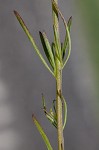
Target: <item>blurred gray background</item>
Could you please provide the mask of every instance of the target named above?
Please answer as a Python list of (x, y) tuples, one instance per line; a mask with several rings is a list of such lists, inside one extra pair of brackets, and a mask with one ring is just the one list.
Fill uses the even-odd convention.
[[(20, 26), (13, 13), (14, 9), (18, 11), (24, 20), (29, 29), (33, 36), (37, 44), (40, 49), (42, 54), (44, 54), (40, 41), (38, 32), (45, 30), (51, 43), (53, 39), (51, 9), (51, 2), (47, 0), (12, 0), (0, 0), (0, 150), (35, 150), (46, 149), (45, 145), (35, 126), (32, 121), (32, 114), (34, 113), (39, 121), (41, 123), (53, 146), (54, 150), (57, 150), (57, 134), (56, 129), (50, 125), (43, 112), (42, 107), (41, 94), (44, 93), (47, 103), (48, 108), (50, 108), (52, 101), (55, 97), (55, 82), (53, 78), (47, 70), (40, 61), (22, 29)], [(68, 118), (66, 127), (64, 132), (65, 144), (65, 149), (70, 150), (99, 150), (99, 120), (98, 116), (99, 112), (98, 90), (99, 84), (99, 77), (98, 79), (99, 71), (98, 67), (99, 61), (99, 51), (98, 53), (99, 45), (98, 39), (99, 33), (98, 29), (99, 25), (99, 2), (95, 0), (94, 2), (87, 0), (82, 2), (81, 0), (59, 0), (59, 6), (67, 21), (72, 14), (73, 20), (71, 33), (72, 45), (72, 51), (71, 56), (63, 72), (63, 92), (64, 96), (67, 100), (68, 108)], [(61, 22), (61, 40), (65, 39), (64, 38), (64, 28)]]

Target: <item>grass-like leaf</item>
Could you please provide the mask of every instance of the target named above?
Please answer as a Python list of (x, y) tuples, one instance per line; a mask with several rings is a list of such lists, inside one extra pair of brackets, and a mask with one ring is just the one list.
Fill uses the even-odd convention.
[(48, 138), (43, 130), (41, 126), (33, 114), (32, 116), (33, 122), (34, 122), (37, 128), (43, 139), (46, 145), (48, 150), (53, 150), (53, 149), (50, 143)]
[(66, 32), (67, 32), (68, 44), (68, 54), (63, 64), (63, 68), (62, 66), (63, 69), (66, 64), (70, 56), (71, 50), (71, 40), (69, 30), (66, 22), (63, 16), (63, 15), (60, 10), (56, 2), (54, 1), (56, 0), (51, 0), (53, 4), (60, 16), (64, 24)]
[(63, 131), (66, 125), (67, 117), (67, 106), (65, 98), (62, 96), (61, 98), (64, 104), (64, 118), (63, 127)]
[[(66, 52), (66, 51), (68, 44), (68, 40), (67, 31), (66, 29), (66, 33), (64, 42), (62, 48), (62, 58), (64, 59)], [(71, 16), (68, 21), (67, 24), (69, 32), (70, 32), (70, 29), (72, 21), (72, 16)]]
[(35, 42), (28, 29), (20, 15), (19, 15), (17, 11), (14, 11), (14, 13), (19, 22), (21, 26), (25, 32), (27, 36), (31, 42), (35, 50), (43, 63), (53, 76), (55, 76), (53, 72), (48, 65), (44, 59), (37, 46)]
[(51, 46), (50, 45), (50, 44), (46, 35), (43, 31), (43, 33), (39, 32), (42, 45), (47, 58), (49, 62), (53, 69), (54, 71), (55, 69), (55, 62), (54, 57)]
[(57, 30), (55, 25), (53, 25), (54, 38), (55, 42), (55, 50), (56, 56), (59, 60), (61, 63), (61, 51), (60, 40), (57, 38), (58, 36)]
[(51, 123), (52, 124), (53, 124), (56, 129), (57, 127), (57, 121), (56, 112), (54, 104), (53, 105), (54, 112), (53, 112), (51, 107), (50, 112), (48, 112), (46, 108), (45, 99), (43, 95), (42, 95), (43, 109), (45, 114), (47, 118)]
[(55, 43), (53, 41), (51, 45), (52, 51), (52, 52), (55, 60)]

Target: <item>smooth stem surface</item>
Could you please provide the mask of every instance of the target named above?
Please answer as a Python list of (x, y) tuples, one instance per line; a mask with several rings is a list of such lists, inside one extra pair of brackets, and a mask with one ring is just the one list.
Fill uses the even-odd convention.
[(56, 61), (56, 67), (57, 65), (56, 69), (57, 67), (56, 72), (56, 102), (57, 116), (57, 122), (58, 136), (58, 150), (64, 150), (64, 145), (63, 130), (62, 115), (62, 102), (61, 98), (62, 90), (62, 70), (61, 65), (58, 59)]
[[(57, 119), (57, 130), (58, 134), (57, 132), (58, 136), (58, 150), (64, 150), (64, 145), (63, 130), (62, 115), (62, 102), (61, 98), (62, 90), (62, 69), (60, 61), (56, 58), (56, 103)], [(53, 10), (52, 9), (53, 13), (53, 23), (56, 28), (57, 32), (57, 41), (59, 41), (58, 45), (59, 44), (60, 46), (60, 42), (59, 29), (59, 25), (58, 14), (55, 14), (57, 13)], [(56, 3), (58, 3), (58, 0), (55, 0)]]
[[(56, 103), (57, 119), (57, 130), (58, 134), (57, 132), (58, 136), (58, 150), (64, 150), (64, 145), (63, 130), (62, 115), (62, 102), (61, 98), (62, 90), (62, 67), (60, 62), (57, 58), (56, 56), (56, 63), (55, 61), (56, 65)], [(54, 11), (56, 10), (54, 10), (52, 5), (53, 20), (53, 24), (56, 28), (57, 32), (57, 38), (58, 44), (60, 47), (60, 43), (59, 28), (59, 21), (57, 12)], [(58, 5), (58, 0), (56, 0), (55, 1)], [(57, 48), (56, 51), (58, 51)]]

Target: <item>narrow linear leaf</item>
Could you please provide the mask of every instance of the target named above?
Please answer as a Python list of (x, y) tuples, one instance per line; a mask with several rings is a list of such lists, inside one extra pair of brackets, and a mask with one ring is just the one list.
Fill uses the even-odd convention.
[(49, 141), (49, 140), (46, 135), (41, 126), (33, 114), (32, 116), (33, 122), (34, 122), (37, 128), (43, 139), (46, 145), (48, 150), (53, 150), (53, 149)]
[[(59, 25), (57, 25), (59, 21), (59, 17), (58, 12), (54, 5), (53, 4), (52, 2), (52, 8), (53, 12), (52, 10), (53, 16), (53, 25), (54, 39), (55, 46), (56, 54), (57, 54), (56, 57), (58, 56), (59, 61), (62, 62), (61, 48), (60, 36), (59, 33), (60, 35), (59, 30)], [(56, 22), (56, 20), (57, 20), (57, 21)]]
[(53, 55), (54, 57), (54, 61), (55, 59), (55, 43), (53, 41), (51, 45)]
[[(67, 31), (66, 29), (66, 33), (64, 42), (62, 48), (62, 58), (64, 59), (66, 52), (66, 51), (68, 44), (68, 40)], [(70, 34), (70, 29), (72, 21), (72, 16), (71, 16), (68, 21), (67, 24), (69, 32)]]
[(56, 2), (54, 1), (56, 0), (51, 0), (54, 6), (58, 12), (60, 16), (63, 21), (65, 27), (66, 33), (67, 31), (68, 43), (68, 54), (65, 60), (62, 68), (64, 68), (64, 67), (66, 64), (70, 56), (71, 50), (71, 40), (70, 35), (67, 24), (58, 6)]
[(44, 51), (49, 62), (50, 62), (50, 59), (48, 51), (44, 40), (43, 36), (41, 32), (39, 32), (40, 38)]
[(55, 128), (57, 128), (57, 122), (56, 117), (53, 113), (52, 115), (52, 111), (51, 113), (47, 112), (46, 108), (44, 111), (44, 112), (47, 118), (50, 122), (53, 126), (54, 125)]
[(55, 60), (55, 57), (57, 57), (57, 58), (61, 63), (59, 55), (56, 51), (55, 49), (56, 49), (55, 43), (53, 42), (52, 42), (51, 46), (52, 48), (52, 52)]
[(51, 109), (53, 108), (50, 108), (50, 115), (52, 119), (52, 123), (57, 129), (57, 117), (56, 112)]
[(58, 39), (58, 35), (57, 30), (55, 25), (53, 25), (54, 37), (55, 43), (55, 47), (56, 57), (57, 55), (59, 60), (61, 63), (61, 57), (62, 59), (61, 55), (61, 51), (60, 40)]
[(28, 29), (20, 15), (19, 15), (17, 11), (14, 10), (14, 13), (19, 22), (21, 26), (25, 32), (26, 34), (33, 46), (38, 55), (45, 66), (53, 76), (55, 76), (53, 72), (48, 65), (41, 54), (35, 42)]
[(69, 32), (71, 27), (72, 21), (72, 16), (71, 16), (68, 21), (67, 25), (68, 27)]
[(47, 58), (49, 62), (53, 69), (55, 69), (55, 62), (52, 50), (49, 42), (47, 37), (45, 33), (43, 33), (39, 32), (40, 37), (43, 48)]
[(45, 43), (46, 46), (50, 57), (51, 62), (54, 68), (55, 68), (55, 62), (54, 58), (51, 47), (45, 32), (43, 32), (43, 36)]
[(64, 118), (63, 127), (63, 131), (66, 125), (67, 117), (67, 106), (65, 98), (62, 96), (62, 100), (64, 104)]
[(43, 109), (45, 114), (47, 118), (51, 123), (53, 125), (55, 125), (53, 126), (57, 128), (57, 123), (56, 116), (56, 112), (53, 112), (51, 108), (49, 113), (46, 109), (45, 99), (43, 95), (42, 95)]

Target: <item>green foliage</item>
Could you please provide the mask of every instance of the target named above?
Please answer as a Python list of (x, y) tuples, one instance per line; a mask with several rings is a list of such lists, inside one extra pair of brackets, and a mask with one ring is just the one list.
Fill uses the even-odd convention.
[(55, 71), (55, 62), (54, 57), (50, 44), (46, 35), (43, 31), (43, 33), (39, 32), (40, 36), (40, 37), (44, 51), (49, 62), (54, 71)]
[[(51, 107), (49, 112), (48, 112), (46, 107), (44, 95), (42, 95), (43, 109), (46, 116), (51, 123), (51, 125), (52, 123), (54, 127), (57, 128), (57, 118), (56, 105), (55, 103), (56, 101), (54, 98), (53, 103), (52, 109)], [(64, 116), (63, 129), (64, 130), (66, 124), (67, 118), (67, 106), (65, 98), (62, 96), (61, 95), (61, 99), (64, 107)]]
[[(66, 29), (66, 33), (64, 42), (62, 46), (62, 58), (64, 59), (66, 52), (66, 50), (68, 46), (68, 40), (67, 31)], [(69, 32), (70, 32), (70, 29), (72, 21), (72, 17), (70, 17), (67, 24)]]
[(52, 75), (54, 76), (54, 74), (51, 69), (50, 69), (48, 65), (44, 59), (37, 46), (34, 40), (32, 35), (30, 33), (28, 29), (20, 15), (19, 15), (17, 11), (14, 11), (14, 13), (19, 22), (21, 26), (25, 32), (27, 36), (32, 44), (35, 50), (43, 63)]
[(43, 139), (46, 145), (48, 150), (53, 150), (48, 138), (47, 137), (41, 126), (34, 115), (32, 115), (33, 122), (34, 122), (37, 128)]
[[(48, 112), (46, 108), (45, 99), (43, 95), (42, 95), (43, 109), (46, 116), (51, 123), (51, 125), (52, 123), (54, 127), (57, 128), (57, 117), (56, 110), (55, 101), (57, 100), (53, 100), (53, 108), (50, 108), (50, 112)], [(54, 110), (54, 111), (53, 112), (53, 110)]]
[[(57, 37), (58, 37), (58, 35), (57, 30), (55, 25), (53, 25), (54, 38), (54, 42), (53, 42), (51, 47), (50, 44), (46, 35), (43, 31), (43, 33), (39, 32), (40, 37), (43, 48), (47, 58), (52, 68), (52, 70), (49, 66), (44, 59), (37, 46), (32, 35), (30, 33), (22, 18), (18, 13), (17, 11), (14, 11), (14, 13), (23, 29), (31, 42), (34, 48), (41, 60), (45, 66), (54, 77), (56, 77), (56, 66), (55, 59), (58, 58), (58, 59), (61, 63), (62, 64), (62, 68), (64, 67), (68, 60), (70, 55), (71, 49), (71, 45), (70, 32), (69, 34), (72, 20), (72, 18), (71, 16), (69, 20), (67, 24), (62, 14), (54, 0), (52, 0), (52, 3), (55, 8), (54, 8), (56, 11), (60, 16), (64, 24), (66, 32), (64, 43), (61, 45), (63, 46), (61, 46), (59, 41)], [(68, 53), (65, 59), (65, 62), (64, 59), (66, 52), (67, 46), (68, 48)]]
[[(57, 130), (60, 130), (59, 133), (62, 133), (64, 128), (65, 128), (67, 117), (67, 105), (65, 100), (61, 92), (61, 88), (60, 84), (62, 79), (61, 74), (62, 70), (66, 64), (70, 56), (71, 50), (71, 43), (70, 34), (70, 30), (72, 19), (72, 17), (69, 18), (68, 22), (67, 24), (56, 2), (56, 0), (51, 0), (52, 4), (52, 10), (53, 14), (54, 18), (53, 22), (53, 26), (54, 40), (50, 45), (50, 43), (45, 32), (39, 32), (40, 37), (41, 41), (44, 51), (45, 54), (49, 63), (49, 64), (47, 63), (40, 52), (40, 51), (35, 42), (33, 37), (29, 31), (23, 20), (16, 10), (14, 13), (19, 22), (26, 34), (33, 46), (33, 47), (40, 58), (42, 62), (49, 71), (55, 78), (57, 83), (58, 83), (56, 88), (56, 100), (53, 100), (52, 107), (48, 113), (45, 103), (45, 100), (43, 95), (42, 94), (43, 108), (44, 112), (47, 118), (51, 123)], [(52, 146), (51, 146), (49, 141), (41, 126), (37, 120), (33, 115), (32, 117), (35, 124), (43, 139), (46, 145), (48, 150), (52, 150)], [(62, 44), (60, 41), (59, 32), (59, 30), (57, 24), (59, 17), (60, 17), (64, 25), (65, 29), (65, 38)], [(64, 119), (62, 127), (62, 129), (58, 126), (59, 122), (58, 117), (58, 115), (62, 115), (59, 108), (57, 108), (62, 106), (56, 106), (59, 99), (60, 99), (62, 104), (63, 104), (64, 111), (61, 112), (64, 113)], [(60, 135), (59, 134), (58, 140), (61, 141), (60, 144), (59, 150), (63, 150), (63, 144), (60, 138), (62, 136)], [(58, 75), (58, 71), (59, 73), (61, 75)], [(60, 87), (59, 87), (58, 87), (59, 84)], [(56, 15), (55, 17), (54, 14)], [(54, 21), (57, 20), (56, 22)], [(67, 50), (68, 48), (68, 52)], [(58, 92), (59, 90), (59, 94)], [(60, 122), (62, 122), (61, 120)]]
[[(66, 33), (65, 39), (64, 43), (63, 47), (61, 51), (62, 54), (61, 55), (62, 57), (63, 51), (66, 55), (65, 50), (67, 47), (66, 45), (65, 47), (66, 44), (65, 43), (68, 42), (67, 44), (68, 44), (68, 53), (66, 59), (65, 57), (65, 61), (62, 62), (63, 66), (62, 64), (62, 69), (63, 69), (67, 62), (70, 56), (71, 50), (71, 44), (70, 31), (69, 33), (72, 20), (72, 18), (71, 16), (68, 22), (68, 26), (66, 22), (66, 21), (63, 16), (63, 15), (59, 9), (58, 6), (54, 0), (52, 0), (52, 2), (56, 10), (60, 16), (64, 24), (65, 29)], [(65, 55), (64, 54), (64, 56), (65, 56)]]

